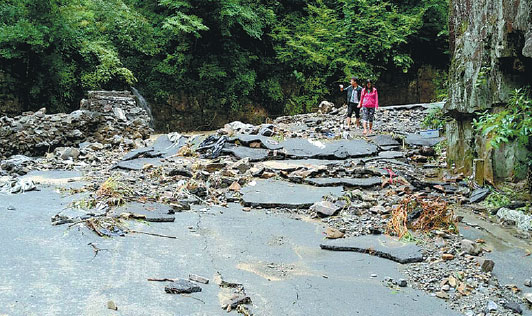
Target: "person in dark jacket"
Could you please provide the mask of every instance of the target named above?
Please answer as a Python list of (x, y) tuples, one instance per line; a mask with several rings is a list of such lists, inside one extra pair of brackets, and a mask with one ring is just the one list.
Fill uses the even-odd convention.
[(340, 85), (340, 90), (342, 91), (347, 90), (347, 102), (348, 108), (346, 118), (346, 129), (349, 130), (351, 123), (351, 118), (354, 111), (356, 117), (355, 123), (358, 129), (360, 126), (360, 108), (358, 107), (361, 97), (362, 88), (358, 84), (358, 80), (356, 77), (352, 77), (350, 82), (352, 84), (344, 90), (344, 85)]

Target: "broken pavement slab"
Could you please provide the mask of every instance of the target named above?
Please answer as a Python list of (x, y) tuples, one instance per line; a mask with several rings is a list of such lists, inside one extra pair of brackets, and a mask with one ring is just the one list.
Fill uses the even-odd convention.
[(321, 201), (323, 196), (330, 195), (339, 196), (343, 193), (343, 189), (339, 187), (316, 187), (300, 184), (295, 184), (278, 180), (269, 179), (267, 180), (258, 180), (248, 184), (241, 189), (242, 199), (244, 206), (271, 208), (279, 207), (294, 208), (308, 208), (317, 202)]
[(124, 206), (117, 208), (112, 211), (113, 215), (119, 217), (124, 217), (127, 219), (136, 219), (143, 220), (149, 222), (175, 222), (175, 212), (172, 208), (167, 205), (152, 202), (142, 203), (132, 202), (128, 203)]
[(358, 188), (367, 188), (383, 184), (382, 183), (382, 179), (379, 177), (372, 177), (368, 178), (311, 178), (306, 180), (307, 183), (316, 186), (320, 187), (329, 186), (343, 186), (353, 188), (357, 187)]
[(469, 201), (471, 203), (477, 203), (482, 201), (492, 192), (487, 188), (478, 188), (472, 192)]
[(228, 139), (228, 142), (232, 143), (239, 142), (243, 145), (248, 146), (252, 143), (260, 142), (262, 146), (261, 147), (266, 149), (273, 150), (277, 150), (283, 148), (278, 142), (271, 138), (260, 135), (239, 134), (235, 136)]
[(262, 162), (260, 165), (268, 169), (275, 170), (286, 171), (290, 172), (301, 168), (321, 170), (325, 170), (331, 166), (336, 165), (343, 163), (342, 161), (334, 160), (326, 160), (310, 159), (305, 160), (271, 160)]
[(281, 144), (287, 156), (293, 159), (315, 158), (316, 159), (344, 159), (370, 156), (377, 153), (377, 146), (369, 143), (367, 141), (358, 139), (348, 140), (326, 141), (317, 141), (306, 139), (293, 138), (285, 140)]
[(111, 170), (115, 169), (132, 170), (141, 170), (143, 169), (145, 165), (150, 164), (154, 166), (155, 167), (162, 165), (161, 160), (162, 159), (156, 158), (136, 158), (136, 159), (121, 161), (117, 162), (114, 166), (112, 166)]
[(340, 251), (350, 251), (354, 252), (365, 253), (394, 261), (403, 264), (407, 263), (422, 262), (423, 258), (421, 248), (413, 243), (404, 243), (392, 237), (384, 235), (364, 235), (364, 236), (342, 239), (332, 240), (320, 245), (321, 248), (325, 250)]
[(136, 159), (140, 157), (151, 158), (159, 157), (162, 156), (162, 153), (157, 151), (152, 147), (142, 147), (144, 148), (139, 148), (131, 151), (126, 154), (123, 158), (122, 160), (124, 161)]
[(182, 136), (175, 134), (166, 134), (158, 137), (154, 142), (152, 146), (140, 148), (131, 151), (124, 156), (121, 161), (115, 164), (111, 169), (115, 169), (117, 168), (127, 170), (141, 170), (145, 164), (151, 164), (155, 166), (161, 166), (161, 158), (165, 158), (176, 155), (181, 148), (187, 143), (187, 137)]
[(400, 143), (391, 136), (390, 135), (382, 134), (378, 134), (380, 135), (369, 136), (368, 139), (373, 143), (379, 146), (380, 147), (396, 147), (400, 146)]
[(237, 146), (229, 144), (226, 144), (221, 153), (227, 154), (231, 154), (236, 157), (240, 159), (248, 158), (252, 162), (256, 162), (266, 160), (268, 157), (268, 150), (260, 148), (251, 148), (243, 146)]
[(184, 146), (188, 142), (188, 138), (180, 135), (174, 134), (166, 134), (158, 137), (155, 141), (151, 147), (153, 148), (155, 152), (159, 152), (163, 158), (169, 157), (177, 154), (180, 148)]
[(392, 159), (405, 158), (405, 153), (400, 151), (381, 151), (383, 152), (379, 152), (378, 157), (381, 158), (388, 159)]

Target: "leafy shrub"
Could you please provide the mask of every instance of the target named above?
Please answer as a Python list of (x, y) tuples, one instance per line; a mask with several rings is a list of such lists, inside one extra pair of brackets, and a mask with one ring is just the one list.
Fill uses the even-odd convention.
[(477, 130), (483, 135), (491, 138), (489, 145), (497, 149), (503, 143), (507, 143), (515, 139), (520, 145), (529, 146), (529, 139), (532, 134), (532, 100), (527, 89), (515, 89), (512, 93), (506, 108), (499, 112), (495, 113), (490, 113), (486, 110), (479, 118), (474, 120), (474, 124)]
[(436, 107), (430, 109), (422, 122), (422, 126), (425, 128), (438, 129), (443, 129), (445, 126), (446, 119), (445, 119), (443, 111), (440, 107)]

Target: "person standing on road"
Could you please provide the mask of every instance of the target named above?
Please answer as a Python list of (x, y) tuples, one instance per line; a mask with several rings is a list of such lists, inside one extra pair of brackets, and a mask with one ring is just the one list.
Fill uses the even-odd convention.
[(362, 90), (362, 94), (358, 108), (362, 108), (362, 118), (364, 131), (363, 132), (364, 135), (371, 134), (373, 130), (373, 123), (376, 109), (378, 108), (378, 96), (377, 89), (373, 85), (372, 81), (368, 79), (366, 83), (365, 88)]
[[(350, 129), (351, 119), (353, 112), (355, 112), (355, 119), (356, 117), (355, 123), (358, 129), (360, 126), (360, 110), (358, 106), (361, 96), (362, 88), (358, 84), (358, 78), (352, 77), (350, 81), (351, 85), (345, 89), (347, 92), (347, 102), (348, 106), (346, 118), (346, 129), (348, 130)], [(340, 84), (340, 91), (344, 91), (344, 86)]]

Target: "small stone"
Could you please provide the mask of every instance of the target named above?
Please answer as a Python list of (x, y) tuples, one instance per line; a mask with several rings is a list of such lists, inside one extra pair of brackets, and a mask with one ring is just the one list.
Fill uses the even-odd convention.
[(7, 207), (7, 210), (13, 211), (17, 209), (13, 206), (11, 205), (10, 205)]
[(498, 307), (497, 304), (493, 301), (488, 301), (487, 306), (486, 308), (488, 312), (495, 311), (499, 308)]
[(326, 236), (326, 238), (331, 239), (335, 239), (342, 238), (344, 237), (344, 233), (337, 229), (330, 227), (328, 227), (325, 232)]
[(531, 305), (532, 305), (532, 293), (525, 293), (523, 296), (527, 303)]
[(236, 162), (229, 166), (229, 169), (234, 169), (239, 171), (239, 173), (244, 173), (251, 168), (250, 158), (246, 157), (248, 158), (244, 158)]
[(440, 292), (436, 292), (436, 297), (443, 299), (449, 299), (449, 294), (445, 292), (439, 291)]
[(451, 277), (448, 278), (448, 282), (451, 287), (455, 288), (457, 286), (457, 282), (456, 278), (455, 278), (451, 276)]
[(490, 272), (493, 271), (494, 265), (495, 265), (494, 261), (489, 259), (485, 259), (481, 266), (482, 271), (486, 272)]
[(390, 211), (385, 208), (386, 207), (380, 206), (375, 206), (370, 208), (370, 212), (372, 212), (374, 214), (386, 214), (390, 212)]
[(521, 307), (518, 303), (511, 301), (506, 301), (508, 302), (503, 302), (502, 306), (514, 312), (514, 313), (521, 314), (523, 313), (523, 311)]
[(446, 292), (450, 290), (450, 286), (449, 284), (445, 284), (445, 285), (441, 287), (441, 290)]
[(466, 252), (471, 255), (477, 256), (478, 255), (482, 252), (482, 247), (481, 249), (480, 245), (473, 241), (467, 239), (463, 239), (461, 242), (461, 246), (462, 250)]
[(198, 283), (207, 284), (209, 283), (209, 279), (194, 274), (190, 274), (189, 276), (189, 280), (193, 281)]
[(454, 259), (454, 255), (445, 253), (445, 254), (442, 255), (442, 259), (446, 261), (452, 260)]
[(371, 274), (371, 276), (372, 278), (376, 278), (377, 276), (377, 274)]
[(236, 181), (234, 182), (229, 186), (229, 190), (236, 192), (238, 192), (242, 189), (241, 188), (240, 184)]
[(153, 169), (155, 166), (152, 164), (147, 163), (149, 164), (144, 164), (142, 168), (142, 170), (146, 170), (144, 171), (148, 170)]
[(118, 308), (114, 302), (110, 300), (110, 301), (107, 302), (107, 308), (111, 310), (116, 310), (114, 311), (118, 310)]
[(322, 201), (314, 203), (311, 207), (310, 210), (315, 212), (320, 216), (324, 217), (328, 216), (332, 216), (336, 214), (340, 209), (340, 208), (333, 203), (332, 203), (328, 201)]
[(407, 280), (403, 279), (399, 279), (398, 284), (399, 287), (406, 287), (407, 285)]
[(73, 159), (75, 160), (76, 159), (80, 156), (80, 151), (76, 148), (68, 147), (70, 148), (60, 148), (57, 150), (57, 154), (64, 160)]
[(530, 279), (526, 279), (524, 282), (524, 285), (528, 287), (532, 287), (532, 281)]
[(165, 292), (171, 294), (192, 293), (196, 292), (200, 292), (202, 291), (201, 287), (197, 286), (196, 284), (191, 282), (187, 280), (180, 279), (176, 281), (168, 284), (165, 288)]

